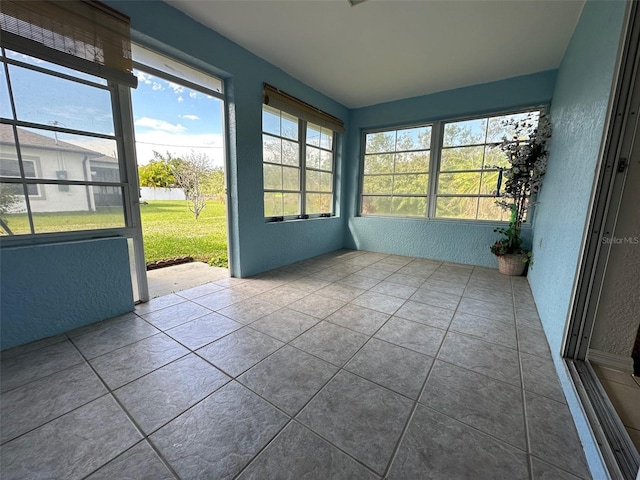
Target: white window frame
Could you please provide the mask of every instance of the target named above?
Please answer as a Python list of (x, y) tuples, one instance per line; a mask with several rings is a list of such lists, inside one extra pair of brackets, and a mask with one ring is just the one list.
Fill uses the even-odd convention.
[[(134, 208), (131, 200), (137, 193), (137, 175), (132, 149), (128, 142), (133, 140), (133, 135), (128, 130), (131, 126), (131, 116), (130, 105), (127, 101), (128, 88), (110, 81), (99, 83), (86, 79), (86, 75), (79, 71), (77, 77), (69, 73), (58, 72), (7, 56), (3, 47), (0, 54), (2, 74), (8, 76), (8, 66), (12, 65), (108, 91), (110, 94), (115, 133), (111, 135), (67, 128), (57, 125), (45, 125), (18, 119), (14, 117), (1, 119), (3, 124), (18, 128), (31, 128), (111, 140), (116, 142), (120, 178), (120, 182), (97, 182), (81, 180), (67, 180), (24, 177), (24, 168), (21, 167), (21, 177), (0, 177), (0, 181), (24, 186), (33, 185), (58, 185), (91, 187), (97, 185), (116, 187), (122, 192), (122, 201), (123, 225), (119, 227), (108, 227), (100, 229), (94, 229), (39, 233), (35, 231), (30, 203), (30, 199), (43, 200), (42, 189), (38, 189), (39, 197), (29, 196), (24, 198), (31, 233), (1, 236), (0, 240), (3, 246), (48, 243), (52, 241), (68, 241), (114, 236), (122, 236), (133, 237), (140, 228), (139, 221), (135, 221)], [(18, 162), (30, 161), (32, 156), (24, 155), (16, 146)], [(50, 61), (47, 57), (41, 60)], [(70, 71), (67, 66), (64, 71)]]
[[(445, 119), (429, 122), (397, 125), (384, 128), (363, 130), (361, 140), (361, 156), (359, 182), (358, 209), (357, 216), (366, 217), (391, 218), (436, 221), (452, 221), (468, 223), (506, 223), (509, 215), (505, 215), (505, 220), (491, 219), (474, 219), (436, 216), (436, 203), (438, 197), (495, 198), (491, 195), (438, 194), (439, 177), (441, 173), (442, 150), (449, 147), (443, 147), (444, 128), (446, 124), (474, 120), (490, 119), (496, 117), (533, 112), (545, 113), (546, 106), (532, 106), (523, 108), (464, 117)], [(426, 198), (427, 202), (426, 216), (411, 216), (391, 214), (377, 214), (363, 213), (363, 197), (371, 194), (364, 194), (364, 187), (366, 148), (366, 139), (368, 134), (390, 132), (427, 126), (431, 126), (431, 139), (429, 169), (429, 183), (426, 195), (412, 195)], [(491, 142), (483, 145), (498, 145), (502, 142)], [(492, 171), (497, 169), (485, 169), (476, 171)], [(528, 217), (532, 214), (530, 209)]]
[[(275, 216), (264, 216), (266, 223), (335, 216), (336, 149), (337, 133), (329, 128), (320, 126), (312, 121), (308, 121), (288, 112), (284, 109), (272, 107), (263, 104), (262, 113), (266, 107), (284, 113), (297, 119), (298, 130), (297, 140), (268, 132), (262, 127), (263, 146), (265, 135), (281, 141), (283, 140), (297, 143), (299, 162), (298, 166), (290, 166), (280, 163), (266, 162), (263, 154), (262, 165), (272, 165), (299, 169), (299, 190), (291, 190), (281, 189), (269, 189), (264, 187), (264, 177), (263, 181), (263, 195), (269, 193), (291, 193), (300, 195), (299, 214)], [(308, 170), (329, 173), (329, 171), (314, 168), (307, 166), (307, 146), (331, 153), (331, 188), (329, 192), (325, 191), (307, 190), (306, 179)], [(307, 144), (307, 131), (308, 125), (332, 131), (331, 150), (318, 146)], [(331, 208), (330, 212), (307, 213), (307, 194), (317, 194), (331, 194)]]

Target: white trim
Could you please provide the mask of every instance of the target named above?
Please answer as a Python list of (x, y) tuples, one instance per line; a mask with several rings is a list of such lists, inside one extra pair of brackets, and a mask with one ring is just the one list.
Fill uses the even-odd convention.
[(589, 348), (587, 357), (590, 362), (605, 367), (612, 368), (619, 371), (630, 374), (633, 374), (633, 358)]

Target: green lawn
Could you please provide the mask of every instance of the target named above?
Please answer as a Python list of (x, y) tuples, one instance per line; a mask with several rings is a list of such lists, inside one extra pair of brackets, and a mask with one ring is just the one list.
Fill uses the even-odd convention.
[(201, 213), (197, 221), (188, 209), (185, 201), (150, 201), (145, 205), (140, 205), (144, 240), (146, 262), (176, 257), (191, 256), (196, 260), (206, 262), (218, 266), (227, 267), (227, 239), (225, 206), (224, 202), (209, 200), (205, 208)]
[[(144, 238), (145, 256), (147, 262), (172, 258), (190, 256), (195, 260), (209, 263), (216, 266), (227, 267), (227, 249), (225, 204), (220, 201), (209, 200), (197, 221), (188, 209), (185, 201), (152, 201), (140, 206)], [(55, 232), (81, 230), (89, 228), (123, 227), (122, 209), (102, 209), (94, 212), (34, 213), (33, 220), (37, 232)], [(3, 216), (14, 234), (28, 233), (30, 228), (25, 214), (12, 214)], [(0, 229), (0, 236), (7, 233)]]

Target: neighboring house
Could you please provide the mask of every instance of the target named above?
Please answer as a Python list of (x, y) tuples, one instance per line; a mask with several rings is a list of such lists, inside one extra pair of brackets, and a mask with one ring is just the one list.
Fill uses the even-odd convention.
[[(92, 150), (47, 136), (22, 128), (18, 128), (18, 140), (21, 146), (25, 177), (52, 180), (72, 180), (102, 182), (119, 182), (119, 173), (117, 159)], [(75, 186), (60, 184), (42, 184), (28, 185), (31, 210), (35, 212), (82, 211), (94, 211), (102, 207), (120, 205), (122, 201), (118, 187), (89, 185)], [(11, 126), (0, 123), (0, 175), (11, 177), (20, 175)], [(19, 190), (15, 193), (20, 196)]]

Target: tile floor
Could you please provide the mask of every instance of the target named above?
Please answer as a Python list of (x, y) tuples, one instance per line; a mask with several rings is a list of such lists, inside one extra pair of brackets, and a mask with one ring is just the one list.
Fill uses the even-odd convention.
[(606, 367), (592, 364), (597, 375), (618, 415), (619, 416), (636, 448), (640, 453), (640, 378), (621, 371)]
[(1, 465), (3, 479), (223, 479), (230, 478), (253, 479), (572, 479), (589, 477), (583, 453), (557, 378), (526, 279), (500, 276), (495, 270), (373, 253), (341, 250), (243, 280), (229, 278), (154, 299), (130, 314), (2, 353), (1, 372)]

